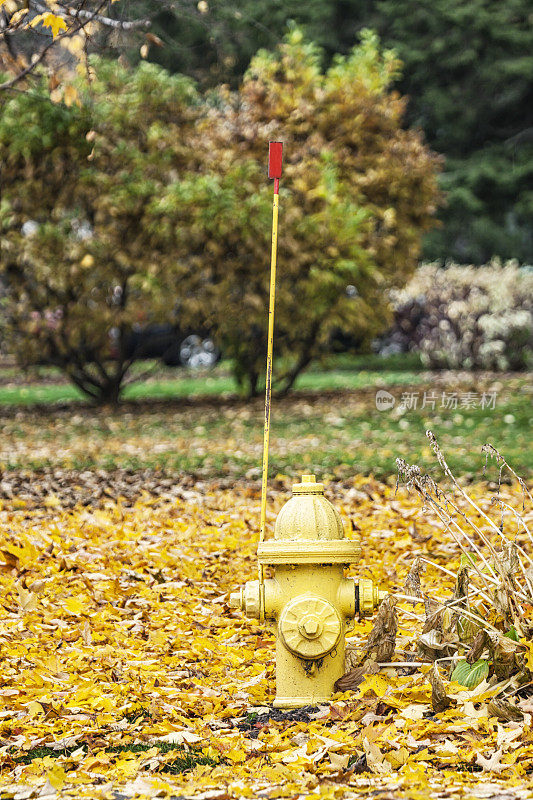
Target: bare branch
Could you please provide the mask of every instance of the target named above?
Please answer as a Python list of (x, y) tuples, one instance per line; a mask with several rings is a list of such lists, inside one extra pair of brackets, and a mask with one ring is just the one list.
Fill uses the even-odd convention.
[(0, 84), (0, 91), (12, 88), (17, 83), (33, 71), (44, 58), (47, 53), (54, 45), (61, 36), (57, 36), (55, 40), (50, 41), (41, 51), (38, 56), (34, 57), (29, 65), (11, 79)]
[(141, 19), (126, 21), (116, 20), (98, 13), (89, 12), (82, 9), (78, 10), (72, 7), (65, 7), (61, 5), (67, 16), (79, 19), (85, 19), (89, 21), (94, 21), (111, 28), (126, 31), (140, 29), (146, 29), (150, 27), (151, 23), (150, 19)]
[[(108, 27), (124, 31), (144, 28), (148, 28), (151, 24), (149, 19), (126, 21), (115, 20), (100, 13), (106, 4), (105, 0), (92, 11), (70, 7), (64, 9), (64, 14), (59, 13), (58, 16), (77, 19), (79, 23), (63, 32), (47, 43), (38, 54), (33, 57), (31, 63), (12, 78), (0, 84), (0, 91), (10, 89), (17, 83), (34, 71), (37, 66), (41, 63), (47, 54), (58, 42), (75, 34), (86, 27), (89, 22), (97, 22)], [(38, 0), (33, 0), (32, 4), (41, 12), (45, 12), (49, 10), (48, 6)], [(2, 36), (6, 37), (8, 31), (4, 31)]]

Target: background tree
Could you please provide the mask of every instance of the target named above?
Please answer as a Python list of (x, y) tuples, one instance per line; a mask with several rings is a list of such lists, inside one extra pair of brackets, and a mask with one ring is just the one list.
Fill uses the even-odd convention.
[(441, 212), (443, 227), (432, 232), (426, 239), (426, 254), (432, 258), (449, 257), (481, 264), (495, 254), (527, 261), (533, 259), (533, 238), (530, 222), (533, 211), (533, 29), (531, 23), (531, 4), (526, 0), (511, 0), (503, 4), (495, 0), (420, 0), (416, 4), (382, 0), (376, 4), (375, 20), (386, 44), (393, 46), (404, 64), (400, 89), (411, 97), (406, 123), (422, 127), (431, 146), (447, 158), (441, 186), (447, 191), (447, 205)]
[[(182, 72), (193, 76), (203, 88), (226, 82), (236, 89), (251, 60), (260, 48), (274, 49), (286, 33), (288, 22), (293, 20), (309, 40), (317, 42), (330, 58), (337, 52), (348, 52), (354, 44), (360, 26), (352, 26), (348, 36), (343, 33), (344, 14), (340, 4), (331, 0), (286, 0), (282, 3), (270, 0), (204, 0), (199, 2), (155, 4), (152, 0), (135, 0), (132, 6), (138, 16), (151, 18), (151, 29), (158, 37), (162, 46), (150, 48), (149, 58), (173, 72)], [(128, 56), (134, 64), (141, 56), (138, 49), (129, 49)]]
[(131, 73), (115, 63), (96, 62), (90, 86), (80, 90), (80, 107), (51, 103), (44, 84), (38, 94), (19, 94), (3, 101), (0, 119), (0, 158), (4, 166), (0, 227), (3, 238), (1, 273), (7, 292), (7, 314), (11, 345), (23, 363), (45, 362), (59, 366), (84, 393), (98, 401), (115, 402), (133, 359), (127, 354), (126, 339), (134, 322), (173, 317), (172, 295), (161, 289), (169, 284), (152, 252), (152, 231), (146, 218), (150, 202), (163, 183), (175, 181), (181, 170), (194, 168), (193, 154), (187, 144), (198, 110), (198, 98), (190, 81), (145, 63)]
[(286, 162), (282, 185), (276, 347), (283, 369), (277, 371), (279, 388), (287, 390), (302, 370), (317, 356), (335, 329), (354, 333), (363, 342), (377, 333), (386, 323), (388, 304), (384, 287), (403, 284), (417, 264), (422, 232), (430, 227), (438, 198), (436, 183), (437, 159), (424, 145), (419, 134), (401, 129), (406, 101), (389, 88), (400, 66), (391, 52), (380, 53), (376, 37), (367, 32), (348, 58), (340, 58), (324, 73), (321, 67), (321, 52), (304, 41), (301, 32), (295, 29), (274, 55), (263, 50), (253, 61), (237, 95), (223, 89), (211, 96), (211, 107), (198, 123), (196, 148), (202, 168), (200, 174), (190, 174), (177, 184), (169, 185), (154, 205), (160, 231), (166, 231), (165, 252), (171, 254), (173, 244), (182, 256), (176, 268), (195, 303), (184, 306), (202, 308), (219, 335), (224, 351), (235, 360), (237, 377), (250, 393), (256, 394), (264, 367), (269, 269), (269, 244), (272, 187), (266, 185), (264, 167), (269, 139), (284, 139)]
[[(159, 34), (165, 46), (151, 49), (149, 56), (169, 68), (193, 75), (205, 85), (227, 81), (235, 86), (255, 52), (262, 47), (272, 48), (281, 40), (289, 20), (295, 20), (309, 38), (323, 48), (329, 64), (337, 53), (348, 54), (362, 28), (375, 28), (385, 46), (394, 48), (403, 63), (402, 74), (396, 77), (396, 87), (410, 98), (403, 124), (422, 127), (430, 147), (447, 157), (440, 185), (447, 193), (447, 204), (438, 213), (443, 224), (425, 237), (425, 256), (483, 263), (493, 255), (529, 261), (533, 260), (533, 239), (530, 222), (533, 210), (531, 193), (533, 154), (533, 33), (530, 0), (472, 0), (420, 0), (414, 4), (395, 0), (290, 0), (282, 5), (266, 0), (208, 0), (185, 14), (165, 8), (153, 16), (153, 31)], [(138, 13), (147, 13), (152, 4), (144, 1)]]

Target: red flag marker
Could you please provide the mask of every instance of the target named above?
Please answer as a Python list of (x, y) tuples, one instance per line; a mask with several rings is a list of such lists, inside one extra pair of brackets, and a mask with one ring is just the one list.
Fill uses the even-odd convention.
[(279, 194), (279, 180), (282, 175), (282, 160), (283, 142), (269, 142), (268, 178), (274, 179), (274, 193)]

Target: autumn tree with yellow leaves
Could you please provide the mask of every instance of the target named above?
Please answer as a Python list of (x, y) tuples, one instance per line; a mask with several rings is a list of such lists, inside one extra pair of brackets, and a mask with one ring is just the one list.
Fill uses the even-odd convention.
[(44, 362), (56, 365), (88, 396), (99, 402), (116, 402), (133, 359), (126, 351), (126, 339), (134, 323), (163, 314), (171, 316), (174, 302), (168, 292), (171, 277), (162, 273), (153, 251), (150, 206), (156, 191), (192, 166), (190, 146), (180, 143), (189, 139), (198, 108), (197, 95), (189, 79), (169, 75), (153, 65), (143, 64), (131, 74), (116, 63), (97, 61), (89, 87), (80, 85), (81, 106), (50, 103), (44, 84), (40, 96), (20, 94), (3, 102), (0, 124), (0, 153), (4, 165), (3, 180), (4, 188), (0, 222), (4, 240), (0, 273), (7, 293), (8, 344), (22, 363)]
[[(40, 357), (61, 367), (83, 391), (98, 400), (116, 400), (131, 362), (120, 355), (130, 325), (149, 309), (152, 319), (167, 319), (177, 312), (181, 326), (207, 324), (233, 366), (243, 391), (253, 396), (260, 388), (266, 345), (272, 191), (264, 173), (269, 138), (284, 140), (286, 156), (281, 198), (276, 341), (278, 388), (286, 390), (327, 345), (334, 331), (344, 331), (363, 343), (387, 325), (387, 287), (403, 285), (416, 265), (422, 233), (430, 226), (438, 197), (436, 184), (437, 158), (425, 147), (419, 133), (401, 128), (405, 101), (389, 88), (400, 66), (392, 53), (381, 53), (376, 38), (367, 32), (349, 57), (339, 59), (324, 73), (319, 50), (294, 29), (275, 54), (258, 53), (238, 93), (223, 87), (202, 97), (188, 80), (146, 64), (132, 71), (105, 61), (92, 62), (88, 82), (77, 80), (78, 101), (69, 107), (49, 104), (44, 85), (40, 104), (22, 95), (4, 101), (0, 133), (0, 155), (6, 164), (2, 228), (7, 241), (2, 263), (9, 289), (11, 329), (19, 351), (26, 359)], [(119, 359), (109, 364), (109, 330), (119, 333)]]
[(420, 133), (402, 128), (405, 100), (389, 88), (401, 66), (392, 52), (381, 52), (376, 36), (367, 31), (347, 58), (338, 58), (326, 72), (321, 69), (321, 51), (294, 29), (275, 53), (261, 52), (253, 59), (238, 94), (223, 88), (212, 95), (198, 132), (198, 148), (203, 170), (169, 186), (156, 204), (165, 234), (184, 255), (178, 266), (186, 285), (193, 289), (195, 302), (213, 321), (226, 351), (235, 361), (237, 378), (249, 394), (257, 393), (264, 368), (268, 298), (271, 189), (264, 174), (268, 140), (283, 140), (286, 164), (281, 184), (276, 352), (284, 367), (276, 371), (278, 388), (287, 391), (304, 368), (322, 351), (335, 331), (342, 331), (364, 343), (385, 327), (388, 317), (387, 287), (403, 285), (414, 269), (419, 255), (421, 235), (430, 227), (438, 199), (436, 177), (439, 161), (424, 144)]
[[(57, 0), (0, 0), (0, 91), (27, 88), (29, 79), (44, 69), (47, 76), (51, 97), (56, 100), (63, 99), (69, 105), (77, 96), (71, 81), (79, 63), (84, 70), (89, 52), (94, 52), (95, 42), (104, 43), (110, 34), (125, 39), (136, 33), (145, 32), (150, 26), (150, 19), (129, 17), (128, 10), (114, 0)], [(152, 34), (148, 34), (152, 39), (160, 41)]]

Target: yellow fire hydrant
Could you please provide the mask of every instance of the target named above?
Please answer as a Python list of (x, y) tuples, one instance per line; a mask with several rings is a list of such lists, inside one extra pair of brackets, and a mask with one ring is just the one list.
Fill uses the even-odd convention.
[(280, 708), (295, 708), (330, 701), (336, 680), (344, 673), (345, 649), (345, 632), (352, 629), (355, 615), (367, 616), (371, 614), (386, 594), (378, 589), (370, 579), (355, 580), (344, 576), (344, 568), (359, 559), (361, 552), (360, 542), (345, 539), (341, 518), (331, 503), (325, 498), (323, 484), (315, 482), (315, 475), (302, 475), (302, 482), (293, 485), (293, 496), (281, 509), (275, 522), (274, 539), (263, 541), (258, 548), (259, 564), (275, 567), (275, 577), (263, 581), (250, 581), (239, 591), (230, 595), (230, 606), (242, 609), (248, 616), (263, 619), (276, 635), (276, 695), (274, 706)]

